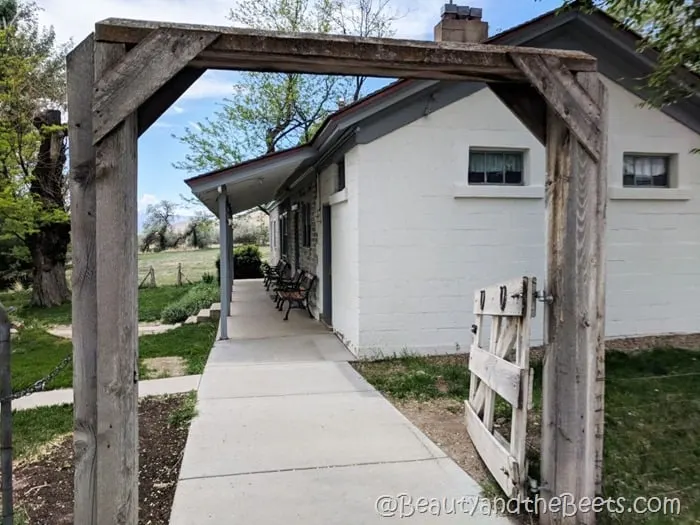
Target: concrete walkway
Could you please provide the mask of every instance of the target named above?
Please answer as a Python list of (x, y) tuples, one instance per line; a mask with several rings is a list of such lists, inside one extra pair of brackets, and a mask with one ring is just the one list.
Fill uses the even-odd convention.
[[(281, 525), (353, 525), (376, 524), (416, 511), (408, 523), (512, 523), (507, 519), (455, 511), (451, 501), (478, 497), (481, 488), (356, 372), (348, 362), (354, 358), (335, 337), (301, 311), (293, 311), (287, 324), (264, 292), (259, 280), (235, 283), (233, 315), (229, 320), (230, 340), (216, 342), (203, 375), (198, 396), (198, 413), (191, 425), (170, 520), (170, 525), (230, 524)], [(416, 500), (423, 497), (446, 502), (440, 512), (421, 513), (406, 500), (393, 500), (403, 493)]]
[[(169, 378), (139, 381), (139, 397), (153, 396), (188, 392), (193, 390), (197, 390), (201, 377), (200, 375), (191, 375)], [(58, 389), (44, 392), (39, 392), (16, 400), (12, 402), (12, 410), (22, 410), (44, 406), (67, 404), (73, 404), (73, 389)]]

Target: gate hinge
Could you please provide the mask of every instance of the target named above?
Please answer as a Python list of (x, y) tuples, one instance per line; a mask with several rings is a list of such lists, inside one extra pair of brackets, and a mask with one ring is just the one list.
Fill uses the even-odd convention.
[(541, 302), (549, 304), (553, 304), (552, 303), (554, 299), (553, 296), (547, 292), (543, 290), (541, 291), (535, 291), (534, 295), (535, 299)]

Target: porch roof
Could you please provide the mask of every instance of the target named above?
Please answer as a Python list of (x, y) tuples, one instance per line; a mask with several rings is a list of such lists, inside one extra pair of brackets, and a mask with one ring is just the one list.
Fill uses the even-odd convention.
[(284, 190), (292, 186), (294, 182), (320, 161), (345, 137), (354, 132), (354, 128), (364, 119), (387, 107), (432, 85), (436, 85), (439, 81), (427, 80), (413, 81), (399, 80), (339, 110), (329, 116), (308, 144), (268, 154), (228, 167), (193, 177), (185, 180), (194, 195), (213, 213), (217, 214), (216, 201), (219, 187), (225, 185), (233, 214), (272, 202), (277, 199)]
[(231, 208), (231, 213), (235, 214), (273, 201), (278, 189), (292, 173), (305, 164), (312, 164), (319, 154), (313, 147), (306, 145), (265, 155), (233, 166), (218, 170), (186, 180), (195, 196), (214, 214), (218, 216), (217, 200), (220, 186), (225, 186)]

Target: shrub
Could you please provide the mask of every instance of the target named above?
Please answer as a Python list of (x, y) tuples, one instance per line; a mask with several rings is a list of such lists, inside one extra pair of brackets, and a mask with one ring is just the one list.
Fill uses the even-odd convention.
[[(235, 279), (250, 279), (261, 278), (263, 275), (261, 267), (262, 263), (262, 256), (259, 248), (254, 245), (237, 246), (234, 250), (234, 275)], [(217, 281), (220, 282), (220, 261), (218, 257), (216, 262), (217, 274)]]
[(251, 232), (246, 232), (238, 234), (234, 237), (234, 244), (247, 245), (255, 245), (258, 241), (258, 237), (255, 233)]
[(211, 284), (214, 283), (214, 275), (208, 272), (205, 272), (202, 276), (202, 282), (207, 284)]
[(219, 300), (219, 288), (212, 283), (198, 283), (191, 288), (188, 292), (177, 300), (166, 307), (162, 312), (161, 317), (163, 322), (167, 324), (172, 324), (185, 321), (189, 317), (196, 314), (201, 310), (210, 306)]

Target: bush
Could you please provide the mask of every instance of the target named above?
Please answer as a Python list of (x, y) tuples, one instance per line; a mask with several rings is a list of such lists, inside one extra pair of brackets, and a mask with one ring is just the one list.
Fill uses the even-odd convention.
[(214, 275), (208, 272), (207, 272), (202, 275), (202, 282), (208, 284), (213, 284), (214, 282)]
[[(262, 264), (262, 256), (259, 248), (254, 245), (237, 246), (234, 250), (234, 275), (235, 279), (254, 279), (263, 277), (261, 266)], [(217, 281), (220, 282), (220, 261), (218, 257), (216, 262), (217, 274)]]
[(166, 307), (161, 314), (162, 322), (168, 324), (173, 324), (184, 321), (189, 317), (196, 314), (201, 310), (209, 307), (220, 299), (219, 289), (215, 284), (200, 283), (195, 285), (184, 295), (177, 300)]
[(243, 245), (255, 245), (258, 241), (258, 237), (255, 233), (251, 232), (246, 232), (235, 235), (233, 240), (234, 244)]

